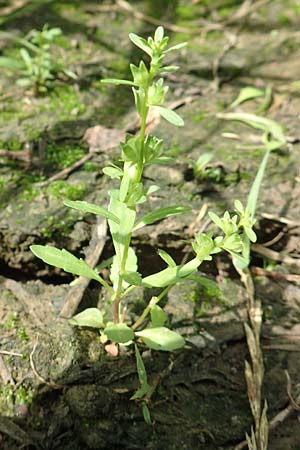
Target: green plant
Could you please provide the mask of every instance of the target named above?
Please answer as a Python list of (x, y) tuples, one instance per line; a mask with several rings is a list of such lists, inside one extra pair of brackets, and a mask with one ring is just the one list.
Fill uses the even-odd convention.
[(56, 80), (61, 74), (73, 79), (77, 79), (76, 74), (65, 67), (65, 63), (62, 58), (53, 55), (52, 50), (55, 38), (63, 33), (60, 28), (49, 28), (46, 23), (41, 31), (35, 30), (31, 30), (27, 37), (23, 38), (19, 38), (8, 32), (2, 32), (1, 37), (13, 40), (22, 46), (19, 51), (19, 57), (10, 57), (0, 56), (0, 67), (5, 68), (17, 73), (20, 77), (17, 80), (17, 84), (26, 88), (33, 87), (35, 94), (45, 93), (46, 91), (54, 86)]
[(192, 167), (195, 178), (201, 179), (205, 178), (209, 163), (210, 163), (213, 158), (213, 154), (210, 152), (206, 152), (202, 154), (201, 154), (199, 158), (196, 161), (190, 160), (189, 161), (190, 166)]
[[(263, 315), (260, 298), (255, 297), (255, 289), (249, 268), (250, 260), (250, 243), (255, 236), (252, 236), (253, 231), (244, 226), (245, 234), (243, 239), (244, 243), (244, 263), (233, 258), (233, 262), (245, 286), (247, 294), (247, 305), (248, 321), (244, 322), (245, 333), (250, 356), (251, 363), (245, 360), (245, 373), (249, 402), (254, 422), (250, 434), (246, 433), (246, 440), (249, 450), (267, 450), (268, 446), (269, 428), (267, 414), (267, 401), (263, 402), (262, 393), (262, 389), (264, 374), (264, 365), (263, 356), (260, 344), (260, 335)], [(262, 141), (265, 147), (265, 152), (254, 181), (250, 190), (248, 197), (246, 209), (237, 201), (236, 206), (238, 214), (248, 217), (248, 224), (254, 223), (258, 197), (268, 160), (271, 152), (282, 147), (286, 144), (286, 139), (281, 125), (270, 119), (256, 115), (245, 113), (229, 113), (217, 115), (223, 119), (240, 121), (252, 127), (263, 131)], [(248, 96), (256, 94), (255, 92), (247, 91), (238, 100), (246, 101)]]
[[(243, 208), (240, 202), (236, 202), (237, 215), (231, 217), (227, 211), (221, 219), (212, 212), (212, 218), (221, 231), (219, 236), (213, 237), (212, 233), (197, 233), (191, 245), (196, 256), (184, 264), (178, 265), (167, 252), (159, 249), (158, 254), (166, 264), (166, 269), (145, 277), (139, 273), (137, 257), (131, 243), (132, 234), (137, 230), (161, 220), (169, 216), (188, 212), (190, 207), (175, 205), (161, 208), (140, 216), (139, 205), (147, 201), (149, 195), (160, 188), (156, 185), (145, 187), (142, 176), (145, 166), (169, 163), (171, 159), (164, 156), (163, 140), (146, 133), (147, 118), (150, 108), (155, 108), (161, 116), (175, 126), (183, 126), (183, 120), (177, 113), (163, 106), (168, 89), (161, 74), (178, 70), (178, 66), (163, 66), (164, 57), (170, 52), (182, 48), (186, 43), (167, 48), (168, 40), (162, 27), (158, 27), (154, 35), (146, 40), (134, 34), (130, 34), (131, 41), (148, 55), (150, 62), (148, 68), (142, 60), (138, 66), (130, 65), (133, 80), (106, 79), (102, 82), (117, 85), (127, 85), (132, 88), (136, 107), (140, 120), (140, 129), (137, 135), (127, 135), (125, 141), (120, 144), (122, 167), (112, 164), (104, 169), (104, 173), (110, 177), (119, 180), (119, 188), (109, 191), (110, 201), (108, 208), (81, 201), (65, 200), (64, 205), (81, 211), (101, 215), (107, 219), (115, 251), (115, 255), (110, 266), (110, 282), (105, 281), (98, 272), (67, 251), (48, 246), (35, 245), (31, 246), (32, 252), (46, 263), (63, 269), (68, 272), (98, 281), (108, 292), (113, 305), (113, 321), (105, 321), (103, 312), (96, 308), (89, 308), (78, 314), (70, 321), (73, 325), (94, 327), (101, 330), (101, 342), (117, 349), (118, 344), (125, 345), (141, 343), (153, 350), (171, 351), (181, 348), (185, 342), (182, 336), (165, 326), (167, 318), (159, 303), (175, 284), (193, 276), (203, 261), (211, 260), (213, 255), (224, 250), (228, 252), (241, 264), (247, 264), (244, 255), (248, 256), (247, 239), (256, 240), (252, 227), (254, 222)], [(126, 322), (125, 312), (122, 308), (122, 301), (138, 286), (161, 289), (158, 295), (152, 298), (136, 322), (132, 324)], [(136, 345), (137, 367), (141, 386), (133, 398), (142, 401), (145, 420), (149, 422), (149, 412), (146, 403), (143, 399), (151, 394), (142, 360)]]

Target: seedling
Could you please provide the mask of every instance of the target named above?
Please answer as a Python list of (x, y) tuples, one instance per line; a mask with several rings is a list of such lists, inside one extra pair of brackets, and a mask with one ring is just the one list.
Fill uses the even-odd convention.
[[(157, 252), (166, 265), (165, 269), (145, 277), (138, 271), (138, 260), (131, 242), (134, 231), (170, 216), (189, 212), (190, 208), (183, 205), (173, 205), (157, 209), (141, 216), (139, 212), (139, 205), (146, 202), (151, 194), (160, 188), (156, 185), (146, 187), (142, 178), (145, 166), (169, 163), (170, 159), (165, 156), (163, 143), (161, 139), (146, 133), (147, 119), (150, 109), (156, 109), (160, 116), (179, 128), (185, 123), (178, 114), (163, 105), (168, 89), (162, 77), (164, 73), (177, 71), (178, 66), (163, 66), (164, 58), (168, 53), (183, 48), (186, 42), (168, 48), (169, 37), (164, 36), (164, 29), (158, 26), (154, 35), (146, 40), (134, 34), (129, 35), (132, 42), (146, 53), (150, 61), (148, 66), (142, 59), (138, 66), (130, 64), (133, 80), (106, 79), (101, 82), (117, 85), (126, 85), (131, 87), (140, 121), (139, 134), (126, 136), (125, 142), (120, 144), (121, 152), (120, 158), (122, 166), (112, 164), (104, 169), (104, 173), (110, 177), (119, 180), (119, 188), (109, 191), (110, 200), (108, 208), (83, 201), (65, 200), (64, 205), (85, 212), (101, 215), (107, 219), (115, 251), (110, 268), (110, 280), (106, 281), (98, 272), (81, 259), (77, 258), (67, 251), (48, 246), (35, 245), (31, 246), (32, 252), (46, 263), (63, 269), (68, 272), (98, 281), (108, 293), (113, 304), (113, 320), (107, 322), (102, 311), (95, 308), (89, 308), (74, 317), (71, 321), (72, 325), (93, 327), (100, 330), (102, 342), (110, 346), (137, 344), (142, 344), (150, 349), (164, 351), (173, 351), (182, 347), (185, 342), (182, 336), (166, 327), (166, 314), (158, 304), (175, 284), (193, 276), (202, 262), (211, 260), (213, 255), (224, 250), (231, 254), (241, 264), (247, 264), (248, 252), (248, 240), (255, 241), (256, 237), (252, 229), (254, 222), (249, 214), (248, 209), (244, 209), (240, 202), (236, 202), (237, 215), (231, 216), (227, 211), (222, 218), (212, 213), (211, 217), (221, 231), (216, 238), (210, 233), (197, 233), (191, 245), (195, 256), (184, 264), (178, 265), (168, 253), (162, 250)], [(157, 288), (161, 291), (151, 300), (135, 323), (127, 323), (125, 313), (122, 308), (123, 299), (131, 294), (139, 285), (148, 288)], [(142, 360), (136, 347), (137, 366), (141, 387), (133, 398), (143, 399), (148, 392), (149, 387)], [(145, 419), (149, 422), (149, 412), (144, 401), (143, 411)]]
[(8, 69), (18, 74), (17, 85), (27, 88), (33, 88), (36, 94), (41, 94), (54, 87), (55, 81), (61, 74), (73, 79), (77, 79), (76, 74), (67, 68), (64, 61), (59, 58), (53, 56), (52, 51), (55, 39), (62, 34), (61, 28), (48, 28), (48, 25), (45, 25), (41, 31), (33, 30), (29, 33), (27, 38), (16, 38), (13, 34), (6, 32), (0, 33), (3, 38), (11, 39), (23, 46), (19, 52), (19, 58), (4, 57), (0, 57), (0, 67)]
[(248, 86), (242, 89), (239, 94), (235, 101), (230, 105), (232, 109), (243, 103), (256, 98), (263, 97), (263, 101), (259, 108), (258, 108), (256, 112), (257, 114), (265, 112), (271, 105), (273, 96), (272, 92), (272, 88), (269, 84), (265, 90), (255, 88), (257, 87)]
[(209, 164), (213, 158), (213, 154), (210, 152), (206, 152), (202, 154), (201, 154), (199, 158), (195, 161), (189, 159), (189, 163), (193, 170), (194, 176), (197, 179), (203, 179), (207, 177), (209, 170)]

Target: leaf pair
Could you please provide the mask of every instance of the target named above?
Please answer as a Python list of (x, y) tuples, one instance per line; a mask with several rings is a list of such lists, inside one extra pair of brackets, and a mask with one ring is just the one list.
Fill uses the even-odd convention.
[(173, 351), (182, 347), (185, 342), (182, 336), (171, 330), (163, 326), (151, 328), (146, 328), (141, 331), (134, 332), (129, 326), (124, 323), (113, 324), (111, 323), (106, 326), (103, 333), (113, 342), (125, 344), (133, 340), (136, 336), (141, 339), (147, 347), (154, 350), (167, 351)]

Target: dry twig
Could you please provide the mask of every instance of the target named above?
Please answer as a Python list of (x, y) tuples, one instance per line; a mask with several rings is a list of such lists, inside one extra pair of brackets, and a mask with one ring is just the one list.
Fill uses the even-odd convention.
[(286, 274), (279, 272), (268, 270), (266, 270), (260, 267), (252, 266), (251, 269), (251, 273), (256, 276), (265, 276), (273, 279), (277, 281), (286, 281), (294, 283), (300, 283), (300, 275), (294, 274)]
[(174, 32), (185, 33), (190, 33), (191, 30), (188, 28), (179, 26), (162, 21), (155, 18), (146, 14), (144, 14), (136, 10), (136, 8), (132, 7), (127, 1), (123, 0), (116, 0), (116, 3), (119, 8), (129, 13), (139, 20), (140, 20), (144, 21), (156, 26), (162, 26), (166, 29)]
[[(253, 0), (245, 0), (241, 6), (232, 16), (227, 19), (223, 20), (219, 22), (211, 23), (205, 23), (203, 26), (190, 28), (180, 26), (168, 23), (157, 19), (151, 16), (142, 13), (138, 11), (130, 5), (127, 1), (123, 0), (116, 0), (116, 5), (121, 9), (133, 15), (136, 19), (144, 21), (156, 26), (162, 26), (166, 29), (174, 32), (194, 34), (203, 33), (219, 30), (224, 28), (229, 25), (233, 25), (241, 20), (244, 20), (253, 13), (271, 1), (272, 0), (259, 0), (253, 3)], [(116, 10), (114, 6), (113, 8), (114, 12)]]
[(4, 157), (10, 159), (23, 161), (28, 164), (30, 164), (32, 160), (32, 150), (30, 146), (31, 145), (26, 145), (24, 149), (25, 150), (16, 151), (10, 150), (0, 149), (0, 157)]
[[(90, 267), (94, 268), (98, 261), (103, 250), (106, 240), (107, 228), (106, 219), (98, 217), (97, 223), (94, 228), (86, 257), (86, 262)], [(80, 303), (84, 293), (90, 282), (91, 281), (87, 278), (80, 276), (76, 281), (75, 285), (71, 287), (66, 297), (65, 303), (60, 313), (60, 317), (69, 318), (73, 316), (76, 310)]]
[(13, 13), (19, 9), (23, 8), (27, 4), (32, 2), (29, 0), (15, 0), (17, 1), (9, 2), (10, 4), (0, 9), (0, 16), (5, 16), (9, 15)]
[(23, 357), (23, 354), (11, 351), (1, 350), (0, 349), (0, 354), (1, 354), (9, 356), (14, 356)]
[(295, 258), (293, 258), (287, 255), (284, 255), (271, 249), (264, 247), (264, 245), (258, 244), (252, 244), (251, 249), (255, 252), (267, 258), (271, 259), (275, 261), (284, 263), (290, 265), (295, 265), (299, 266), (300, 264), (300, 260)]
[(35, 186), (39, 187), (43, 187), (46, 186), (52, 182), (57, 180), (66, 178), (67, 176), (78, 168), (80, 167), (88, 161), (93, 157), (93, 153), (88, 153), (83, 157), (72, 165), (66, 168), (52, 176), (46, 180), (41, 182), (36, 183)]
[(238, 34), (228, 33), (230, 32), (225, 32), (225, 37), (227, 38), (227, 42), (224, 46), (219, 55), (214, 59), (212, 64), (213, 82), (213, 91), (216, 92), (218, 91), (220, 85), (220, 81), (218, 73), (219, 71), (219, 67), (221, 62), (225, 56), (231, 49), (235, 47), (238, 39)]

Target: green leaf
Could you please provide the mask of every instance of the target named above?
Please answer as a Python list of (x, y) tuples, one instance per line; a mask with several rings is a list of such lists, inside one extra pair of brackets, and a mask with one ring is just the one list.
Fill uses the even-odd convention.
[(3, 68), (13, 70), (19, 70), (23, 68), (24, 67), (22, 63), (17, 60), (16, 59), (2, 56), (0, 58), (0, 67)]
[(172, 65), (168, 66), (166, 66), (162, 67), (160, 72), (163, 73), (171, 73), (177, 71), (179, 68), (179, 66), (174, 65), (170, 66)]
[(68, 77), (74, 80), (77, 80), (78, 79), (78, 75), (76, 73), (69, 69), (64, 69), (66, 68), (62, 69), (62, 72)]
[(255, 233), (251, 227), (244, 226), (244, 230), (249, 240), (254, 243), (257, 241), (257, 237)]
[(33, 83), (33, 81), (29, 78), (19, 78), (16, 82), (17, 85), (23, 87), (27, 87), (32, 85)]
[[(119, 200), (114, 196), (112, 196), (111, 201), (109, 207), (109, 212), (113, 214), (116, 217), (118, 217), (118, 223), (114, 221), (113, 225), (110, 220), (110, 228), (112, 233), (118, 233), (119, 236), (123, 236), (126, 238), (133, 230), (134, 225), (136, 216), (136, 212), (132, 209), (127, 207), (127, 205)], [(116, 239), (116, 241), (120, 243), (122, 239)], [(117, 192), (119, 195), (119, 191), (114, 191)]]
[(121, 178), (123, 175), (123, 170), (118, 167), (114, 165), (110, 165), (102, 169), (103, 173), (107, 175), (108, 176), (113, 179), (116, 178)]
[(89, 203), (85, 201), (80, 201), (64, 200), (64, 205), (81, 211), (98, 215), (100, 215), (118, 224), (120, 223), (120, 221), (118, 217), (112, 213), (108, 211), (102, 207), (94, 204)]
[(210, 152), (205, 152), (198, 158), (196, 162), (192, 162), (192, 164), (199, 175), (201, 173), (213, 158), (214, 155)]
[(152, 212), (147, 214), (137, 221), (134, 227), (134, 231), (135, 230), (139, 229), (146, 225), (149, 225), (157, 221), (161, 220), (172, 215), (181, 214), (192, 210), (191, 209), (190, 207), (182, 206), (170, 206), (168, 207), (164, 207)]
[(121, 85), (138, 86), (135, 83), (129, 80), (116, 79), (110, 78), (105, 79), (99, 80), (102, 82), (100, 83), (106, 84)]
[(197, 269), (201, 263), (196, 257), (183, 266), (169, 267), (155, 274), (143, 278), (143, 285), (150, 287), (165, 287), (174, 284), (183, 279), (188, 277), (194, 273), (195, 273)]
[(248, 208), (250, 212), (252, 217), (254, 217), (256, 209), (257, 201), (260, 189), (264, 175), (266, 167), (271, 150), (270, 148), (269, 150), (267, 150), (261, 162), (257, 173), (254, 181), (252, 185), (248, 196), (247, 207)]
[(108, 258), (104, 260), (99, 264), (95, 267), (95, 271), (96, 269), (99, 273), (102, 270), (111, 266), (113, 261), (113, 257), (109, 257), (111, 258)]
[(210, 211), (209, 210), (208, 214), (211, 220), (223, 231), (224, 231), (224, 226), (223, 222), (219, 217), (218, 215)]
[(180, 43), (169, 48), (162, 53), (166, 54), (172, 51), (178, 50), (187, 46), (188, 44), (187, 42), (184, 42)]
[(242, 89), (241, 90), (237, 98), (231, 105), (231, 107), (235, 107), (242, 103), (252, 99), (254, 98), (261, 97), (265, 96), (265, 91), (254, 87), (249, 86)]
[(126, 343), (134, 339), (134, 334), (133, 330), (124, 323), (119, 323), (117, 324), (113, 324), (109, 325), (104, 329), (104, 333), (107, 337), (110, 340), (117, 343)]
[(150, 411), (146, 403), (144, 402), (142, 403), (142, 407), (143, 417), (144, 419), (147, 424), (148, 425), (152, 425), (151, 414), (150, 416)]
[(151, 308), (150, 312), (151, 318), (151, 323), (154, 328), (157, 327), (162, 327), (167, 320), (167, 316), (166, 314), (161, 307), (157, 305), (153, 305)]
[(249, 265), (250, 261), (249, 258), (246, 258), (238, 254), (231, 252), (230, 252), (233, 257), (233, 260), (232, 260), (235, 267), (238, 268), (242, 270), (246, 269)]
[(171, 284), (175, 284), (178, 280), (178, 276), (179, 266), (175, 266), (177, 267), (169, 267), (155, 274), (143, 278), (143, 285), (147, 286), (148, 287), (165, 287)]
[(248, 267), (249, 263), (249, 259), (234, 251), (232, 251), (226, 250), (232, 255), (233, 259), (234, 265), (243, 269), (247, 267)]
[(131, 398), (131, 400), (139, 399), (143, 397), (148, 393), (151, 388), (151, 387), (148, 383), (147, 378), (147, 374), (144, 363), (141, 356), (139, 351), (137, 345), (135, 345), (135, 349), (136, 361), (138, 376), (141, 387), (138, 390)]
[(218, 283), (211, 279), (206, 277), (201, 276), (197, 274), (194, 275), (189, 278), (191, 279), (202, 286), (204, 290), (208, 297), (220, 300), (223, 299), (223, 293), (218, 284)]
[(128, 283), (128, 284), (137, 286), (142, 285), (143, 282), (142, 279), (141, 275), (137, 272), (132, 272), (128, 271), (122, 274), (122, 279)]
[(287, 141), (284, 135), (282, 126), (276, 122), (270, 119), (252, 114), (246, 113), (220, 113), (216, 116), (222, 119), (240, 121), (245, 123), (255, 128), (262, 130), (266, 133), (270, 134), (282, 145)]
[(97, 308), (88, 308), (86, 309), (80, 313), (72, 317), (69, 321), (70, 324), (76, 326), (84, 326), (96, 328), (102, 328), (104, 327), (103, 318), (103, 313)]
[(158, 252), (159, 256), (166, 262), (169, 267), (176, 267), (176, 263), (172, 257), (166, 252), (164, 250), (160, 249)]
[(156, 185), (152, 185), (148, 187), (145, 193), (146, 196), (148, 196), (155, 192), (156, 192), (161, 189), (160, 188), (160, 187)]
[(169, 73), (176, 72), (179, 68), (179, 66), (165, 66), (161, 68), (160, 73), (164, 74), (165, 73)]
[(154, 108), (157, 108), (161, 116), (170, 123), (178, 127), (180, 127), (184, 126), (184, 122), (182, 118), (176, 113), (172, 110), (165, 108), (161, 106), (157, 106)]
[(21, 48), (20, 50), (20, 54), (27, 67), (32, 68), (34, 63), (33, 64), (33, 60), (28, 52), (25, 48)]
[(54, 247), (49, 246), (35, 245), (31, 245), (30, 248), (34, 255), (43, 260), (47, 264), (60, 268), (66, 271), (79, 276), (83, 276), (98, 281), (102, 284), (103, 282), (102, 278), (84, 261), (81, 259), (76, 258), (76, 257), (66, 250), (61, 250)]
[(128, 192), (131, 180), (130, 176), (130, 172), (124, 168), (124, 173), (123, 177), (121, 181), (119, 192), (119, 200), (123, 203), (125, 204), (125, 200)]
[(142, 338), (145, 344), (150, 348), (156, 350), (168, 351), (172, 351), (180, 348), (184, 346), (185, 342), (182, 336), (171, 330), (165, 327), (157, 327), (155, 328), (147, 328), (141, 331), (135, 333), (137, 336)]
[(130, 40), (138, 47), (148, 54), (150, 56), (152, 56), (152, 51), (148, 44), (146, 40), (133, 33), (130, 33), (129, 36)]
[(160, 43), (161, 39), (162, 40), (164, 36), (164, 28), (161, 26), (159, 26), (156, 30), (154, 35), (154, 39), (155, 43)]
[(162, 156), (158, 158), (156, 158), (154, 159), (149, 162), (149, 164), (161, 165), (170, 164), (174, 162), (174, 158), (170, 157)]

